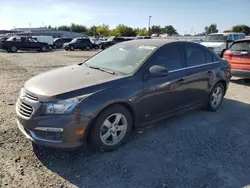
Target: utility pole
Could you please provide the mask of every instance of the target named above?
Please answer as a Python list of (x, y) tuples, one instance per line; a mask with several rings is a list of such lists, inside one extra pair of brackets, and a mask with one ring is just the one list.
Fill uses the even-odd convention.
[(150, 35), (150, 25), (151, 17), (153, 16), (149, 16), (148, 31), (148, 35)]

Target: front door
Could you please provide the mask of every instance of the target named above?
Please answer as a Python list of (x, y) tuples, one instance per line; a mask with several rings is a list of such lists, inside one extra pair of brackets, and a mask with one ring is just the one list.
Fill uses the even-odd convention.
[(139, 118), (145, 121), (149, 121), (153, 119), (162, 117), (166, 115), (174, 113), (183, 108), (183, 103), (185, 95), (184, 87), (185, 89), (185, 78), (184, 59), (183, 46), (181, 42), (167, 44), (162, 47), (155, 52), (148, 61), (148, 66), (145, 67), (146, 75), (150, 67), (154, 65), (159, 65), (165, 67), (169, 72), (167, 76), (163, 77), (150, 77), (150, 76), (143, 81), (143, 95), (140, 101), (139, 109), (143, 117)]

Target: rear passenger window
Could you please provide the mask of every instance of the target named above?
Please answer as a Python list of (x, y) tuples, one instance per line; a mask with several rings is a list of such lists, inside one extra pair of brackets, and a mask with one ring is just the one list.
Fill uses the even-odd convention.
[(159, 65), (164, 67), (169, 71), (177, 70), (178, 69), (183, 68), (183, 55), (181, 49), (181, 44), (177, 43), (173, 43), (171, 44), (167, 44), (167, 45), (160, 48), (153, 56), (153, 62), (155, 65)]
[(210, 63), (213, 62), (213, 56), (210, 52), (206, 51), (205, 52), (205, 61), (206, 63)]
[(206, 64), (206, 61), (205, 54), (202, 48), (199, 46), (195, 44), (190, 43), (189, 45), (187, 42), (186, 47), (186, 62), (188, 67), (195, 66), (199, 65)]

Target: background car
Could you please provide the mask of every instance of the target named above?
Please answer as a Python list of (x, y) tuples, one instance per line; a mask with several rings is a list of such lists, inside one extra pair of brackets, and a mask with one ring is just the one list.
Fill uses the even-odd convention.
[(40, 42), (47, 43), (48, 45), (48, 49), (51, 50), (53, 49), (54, 41), (53, 37), (51, 36), (32, 36), (32, 38)]
[(229, 48), (229, 49), (224, 52), (223, 57), (226, 60), (230, 63), (231, 67), (232, 76), (234, 76), (244, 78), (250, 78), (250, 38), (246, 38), (246, 39), (235, 41), (233, 43)]
[(32, 37), (26, 37), (14, 36), (9, 38), (5, 41), (2, 41), (0, 47), (1, 45), (1, 48), (9, 52), (13, 52), (13, 53), (18, 51), (19, 50), (31, 50), (31, 49), (39, 51), (46, 52), (48, 49), (49, 48), (47, 43), (40, 42), (36, 40), (31, 38)]
[(69, 51), (74, 51), (76, 49), (86, 50), (97, 49), (98, 47), (98, 45), (91, 42), (92, 41), (88, 38), (80, 37), (76, 38), (74, 38), (71, 42), (67, 43), (65, 43), (64, 42), (63, 47), (66, 51), (71, 50)]
[(64, 37), (66, 38), (58, 38), (54, 39), (54, 48), (62, 48), (64, 43), (67, 43), (73, 40), (73, 38), (68, 38)]
[(221, 57), (223, 57), (223, 53), (224, 53), (226, 49), (228, 49), (234, 40), (237, 40), (245, 38), (245, 34), (243, 33), (214, 33), (205, 37), (201, 44), (213, 50), (217, 54)]
[(77, 147), (87, 143), (95, 149), (107, 151), (116, 149), (127, 140), (133, 128), (146, 126), (167, 117), (175, 116), (193, 109), (205, 107), (215, 112), (220, 106), (227, 90), (230, 77), (230, 67), (228, 62), (220, 58), (212, 51), (200, 44), (182, 41), (176, 42), (160, 39), (151, 39), (149, 40), (134, 40), (117, 44), (101, 52), (82, 63), (61, 68), (41, 74), (32, 78), (26, 82), (21, 90), (17, 103), (16, 109), (19, 129), (35, 143), (52, 147), (65, 148)]

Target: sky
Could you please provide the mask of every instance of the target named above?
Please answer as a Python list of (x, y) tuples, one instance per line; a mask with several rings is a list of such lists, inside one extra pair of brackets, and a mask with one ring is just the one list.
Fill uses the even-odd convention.
[(164, 26), (169, 25), (173, 25), (180, 34), (189, 33), (199, 33), (204, 31), (204, 27), (213, 23), (217, 24), (220, 33), (229, 29), (233, 26), (239, 24), (245, 24), (250, 26), (250, 0), (0, 0), (0, 29), (9, 29), (27, 27), (33, 27), (68, 25), (72, 23), (80, 24), (88, 26), (104, 24), (108, 24), (112, 28), (119, 24), (124, 24), (134, 28), (141, 27), (139, 28), (148, 27), (149, 16), (151, 16), (151, 25), (159, 25)]

